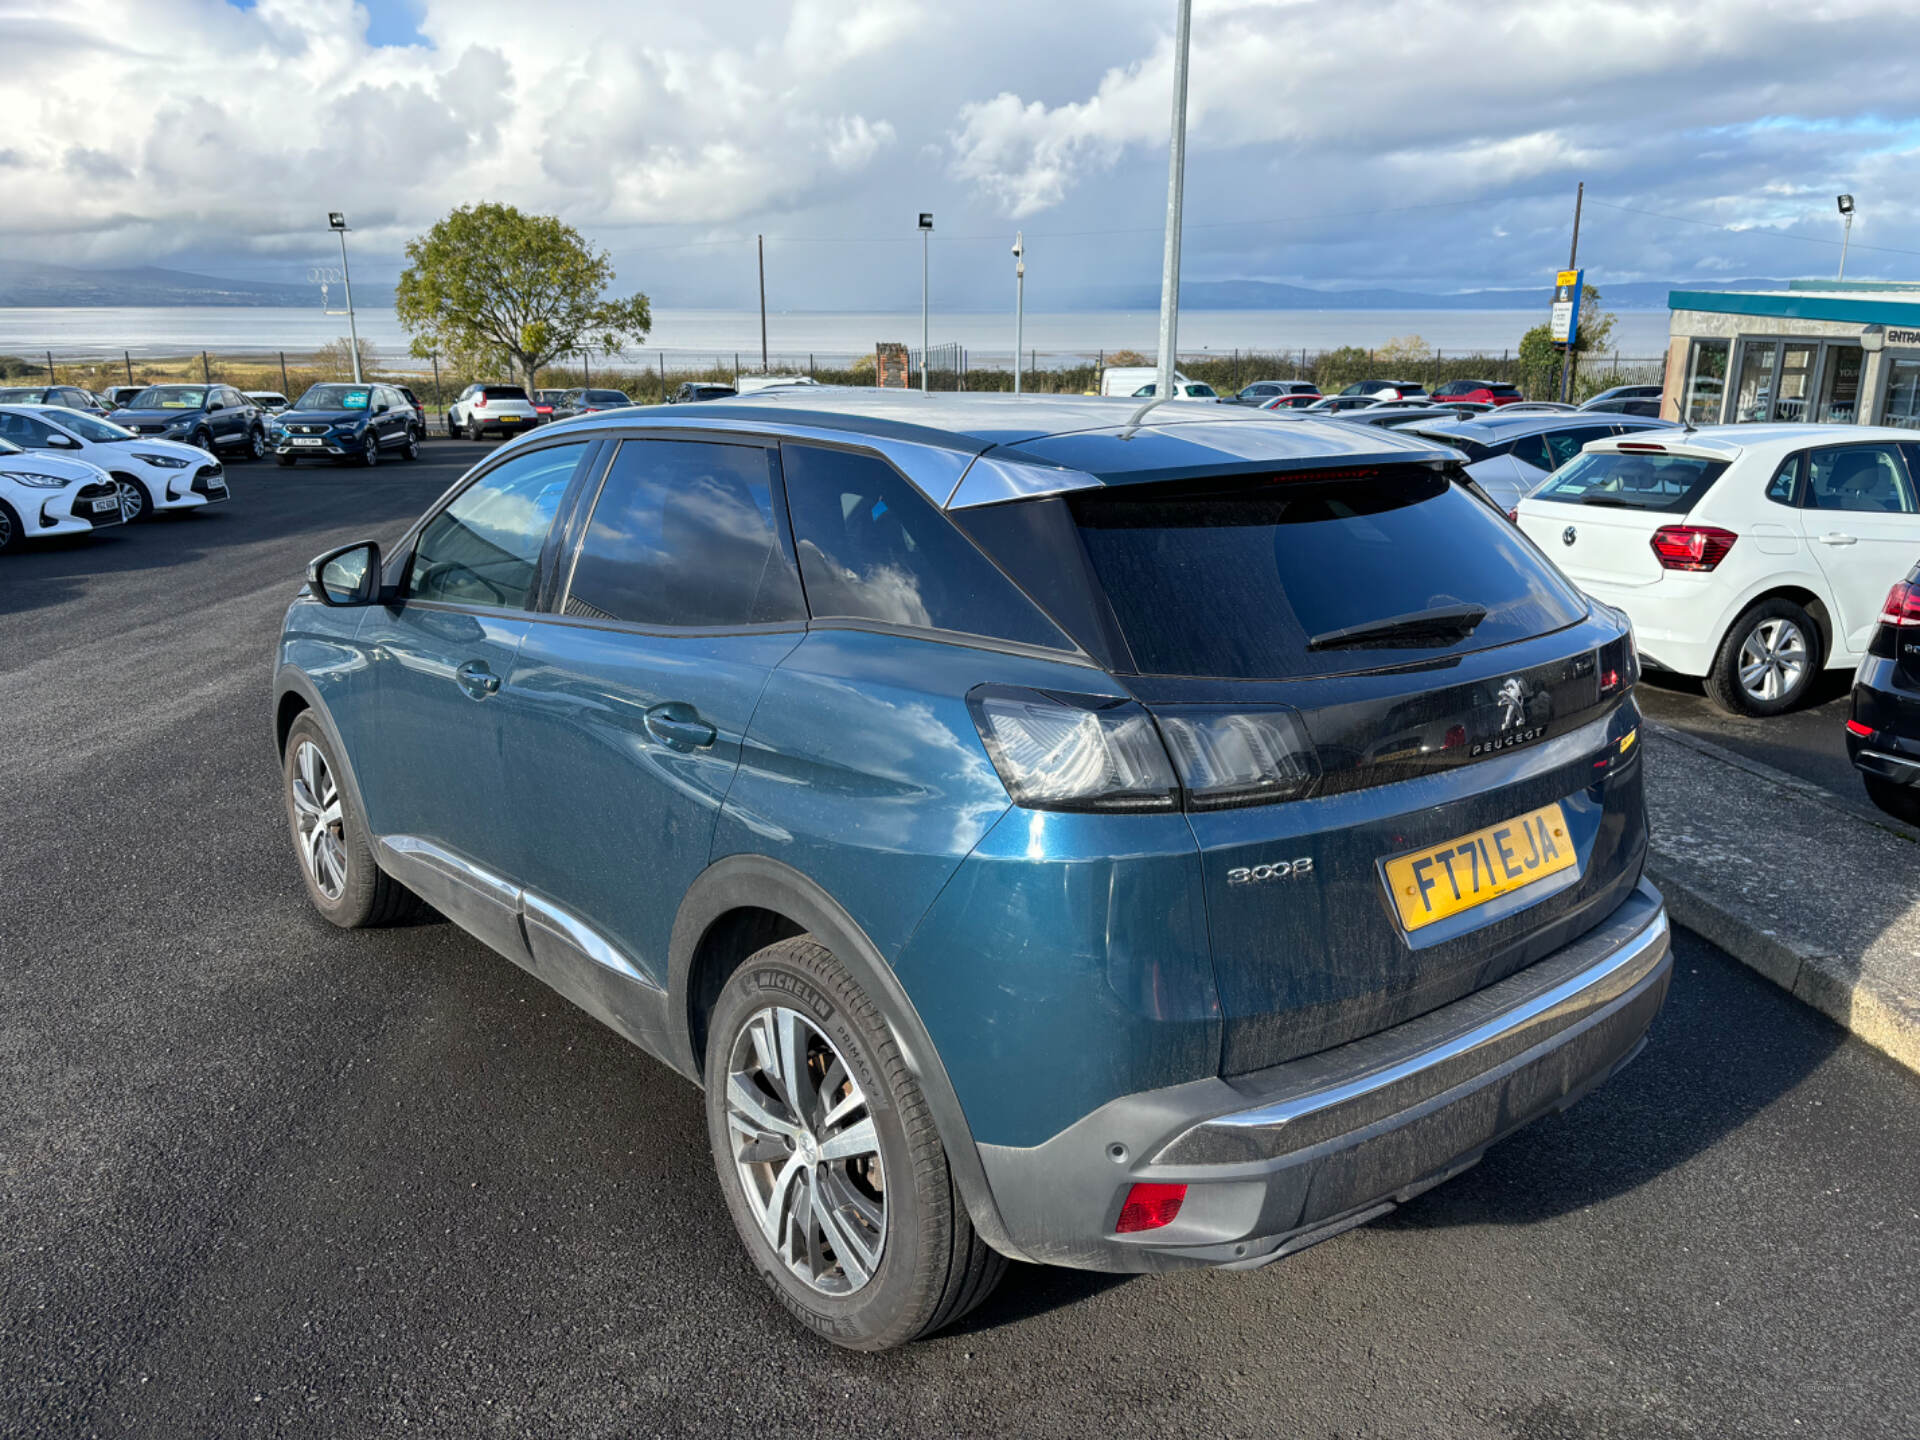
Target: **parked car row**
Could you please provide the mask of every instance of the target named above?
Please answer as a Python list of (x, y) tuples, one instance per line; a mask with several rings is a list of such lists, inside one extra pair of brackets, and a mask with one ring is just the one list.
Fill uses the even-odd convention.
[(162, 437), (144, 437), (87, 411), (45, 404), (0, 402), (0, 554), (31, 540), (74, 535), (142, 519), (160, 512), (193, 509), (227, 499), (230, 493), (223, 465), (204, 449)]
[(533, 397), (519, 383), (483, 382), (467, 386), (452, 402), (444, 418), (448, 437), (462, 436), (477, 441), (490, 434), (510, 436), (542, 425), (593, 413), (632, 406), (636, 403), (623, 391), (582, 386), (564, 390), (539, 390)]

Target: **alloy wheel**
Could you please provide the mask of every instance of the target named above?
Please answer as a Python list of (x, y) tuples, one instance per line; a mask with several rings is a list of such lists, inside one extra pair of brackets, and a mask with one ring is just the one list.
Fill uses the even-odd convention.
[(841, 1297), (861, 1290), (877, 1272), (887, 1238), (888, 1211), (878, 1134), (868, 1101), (840, 1050), (812, 1020), (795, 1009), (777, 1006), (760, 1009), (739, 1029), (730, 1054), (725, 1105), (736, 1171), (749, 1208), (767, 1244), (796, 1277), (820, 1294)]
[(0, 506), (0, 551), (4, 551), (11, 547), (14, 539), (14, 529), (12, 517), (4, 506)]
[(302, 861), (313, 884), (330, 901), (338, 901), (346, 889), (347, 867), (342, 798), (324, 753), (312, 741), (301, 740), (297, 751), (292, 794), (299, 836)]
[(131, 523), (141, 518), (146, 506), (145, 497), (137, 483), (129, 479), (119, 478), (115, 480), (121, 517), (124, 523)]
[(1805, 633), (1790, 619), (1775, 617), (1763, 620), (1751, 630), (1741, 645), (1738, 660), (1738, 673), (1742, 689), (1752, 700), (1770, 703), (1778, 701), (1793, 693), (1801, 684), (1809, 668), (1809, 649)]
[(249, 439), (249, 447), (251, 458), (257, 461), (266, 454), (267, 448), (263, 432), (257, 428), (250, 432)]

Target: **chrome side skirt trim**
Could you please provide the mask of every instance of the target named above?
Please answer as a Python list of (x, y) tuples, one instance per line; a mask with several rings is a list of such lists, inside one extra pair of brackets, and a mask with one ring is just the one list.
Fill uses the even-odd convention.
[(661, 987), (637, 967), (617, 948), (579, 918), (531, 892), (521, 891), (521, 913), (529, 944), (537, 960), (550, 964), (549, 952), (556, 943), (630, 982), (658, 991)]

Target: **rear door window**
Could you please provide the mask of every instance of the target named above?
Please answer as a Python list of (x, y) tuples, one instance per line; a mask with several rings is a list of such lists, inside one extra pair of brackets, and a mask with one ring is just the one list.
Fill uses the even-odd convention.
[(1808, 509), (1878, 513), (1915, 514), (1917, 508), (1913, 485), (1895, 445), (1854, 445), (1816, 449), (1808, 452), (1808, 481), (1805, 504)]
[[(1214, 482), (1090, 491), (1068, 498), (1091, 562), (1141, 673), (1245, 679), (1277, 679), (1348, 672), (1467, 653), (1565, 628), (1587, 613), (1581, 598), (1501, 516), (1440, 473), (1422, 468), (1359, 479), (1317, 480), (1285, 476), (1244, 476), (1225, 488)], [(1326, 646), (1335, 632), (1462, 606), (1484, 607), (1486, 614), (1468, 634), (1350, 646)]]
[(405, 589), (411, 599), (516, 609), (526, 608), (535, 587), (541, 550), (585, 446), (579, 443), (540, 448), (515, 456), (481, 475), (426, 524), (416, 542)]
[(906, 479), (879, 457), (812, 446), (782, 446), (782, 466), (808, 606), (815, 618), (860, 620), (968, 634), (1061, 650), (1074, 650), (1073, 643)]
[(1593, 441), (1609, 437), (1616, 432), (1612, 426), (1586, 426), (1578, 428), (1553, 432), (1544, 437), (1550, 462), (1545, 468), (1556, 470), (1576, 457), (1584, 446)]
[(1534, 499), (1679, 514), (1693, 509), (1727, 468), (1727, 463), (1688, 456), (1635, 453), (1589, 453), (1578, 455), (1532, 495)]
[(604, 481), (576, 561), (563, 610), (566, 614), (660, 627), (731, 627), (805, 620), (798, 576), (777, 532), (773, 450), (759, 446), (666, 440), (627, 440), (622, 443)]

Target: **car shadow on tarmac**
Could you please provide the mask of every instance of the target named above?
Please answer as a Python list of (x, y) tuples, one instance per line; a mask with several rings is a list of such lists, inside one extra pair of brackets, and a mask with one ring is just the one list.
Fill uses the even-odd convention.
[[(90, 579), (102, 573), (176, 567), (197, 560), (224, 539), (220, 528), (230, 523), (230, 517), (217, 506), (182, 512), (164, 512), (130, 526), (122, 525), (98, 532), (34, 540), (19, 553), (0, 558), (0, 615), (19, 614), (58, 605), (75, 598)], [(160, 532), (151, 538), (164, 539), (164, 544), (141, 544), (149, 535), (143, 532)]]

